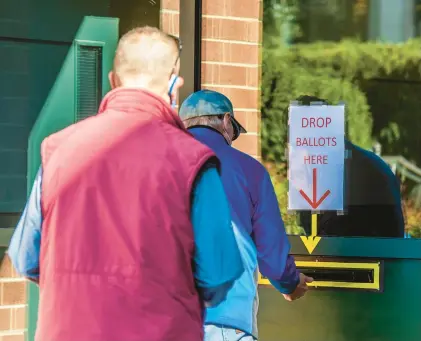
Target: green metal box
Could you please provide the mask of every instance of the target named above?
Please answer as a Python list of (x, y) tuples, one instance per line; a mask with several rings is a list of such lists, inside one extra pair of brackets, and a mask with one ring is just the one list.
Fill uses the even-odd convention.
[[(421, 291), (419, 290), (421, 278), (421, 239), (369, 238), (353, 238), (323, 237), (314, 252), (309, 255), (300, 238), (291, 236), (292, 252), (298, 261), (298, 266), (303, 272), (323, 279), (331, 277), (330, 283), (325, 281), (320, 287), (312, 287), (305, 297), (295, 302), (288, 302), (272, 287), (262, 280), (259, 289), (260, 302), (259, 315), (259, 341), (421, 341)], [(372, 272), (373, 277), (356, 275), (354, 270), (347, 268), (347, 263), (365, 265), (370, 264), (377, 270)], [(317, 269), (323, 269), (323, 262), (336, 263), (343, 272), (330, 275), (326, 272), (317, 274)], [(312, 268), (311, 262), (318, 263), (316, 271), (311, 272)], [(344, 285), (345, 279), (353, 285)], [(313, 285), (317, 286), (317, 279)]]

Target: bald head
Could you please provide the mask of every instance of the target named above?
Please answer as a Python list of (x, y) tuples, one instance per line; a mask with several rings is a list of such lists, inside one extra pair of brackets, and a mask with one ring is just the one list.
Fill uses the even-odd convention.
[(179, 68), (179, 63), (178, 56), (179, 52), (176, 40), (170, 36), (156, 28), (147, 27), (136, 28), (128, 32), (120, 39), (115, 56), (113, 70), (110, 79), (112, 87), (123, 86), (143, 88), (161, 95), (168, 91), (168, 81), (173, 73), (178, 74)]

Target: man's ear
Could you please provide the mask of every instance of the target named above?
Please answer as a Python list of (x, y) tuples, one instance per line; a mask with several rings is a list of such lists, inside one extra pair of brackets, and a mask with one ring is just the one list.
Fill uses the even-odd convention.
[(231, 122), (231, 118), (229, 113), (226, 113), (224, 116), (224, 125), (226, 129), (230, 126)]
[(121, 86), (121, 84), (118, 77), (117, 76), (113, 71), (110, 71), (108, 75), (109, 81), (112, 90), (113, 89), (114, 89)]

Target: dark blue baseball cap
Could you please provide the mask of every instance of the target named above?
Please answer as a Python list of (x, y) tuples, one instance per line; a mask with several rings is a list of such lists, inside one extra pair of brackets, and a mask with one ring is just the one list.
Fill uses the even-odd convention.
[(247, 133), (244, 127), (235, 119), (234, 114), (233, 106), (230, 100), (224, 95), (216, 91), (210, 90), (200, 90), (187, 97), (180, 107), (179, 112), (179, 116), (183, 121), (191, 118), (205, 116), (217, 116), (227, 114), (229, 114), (234, 128), (234, 141), (242, 133)]

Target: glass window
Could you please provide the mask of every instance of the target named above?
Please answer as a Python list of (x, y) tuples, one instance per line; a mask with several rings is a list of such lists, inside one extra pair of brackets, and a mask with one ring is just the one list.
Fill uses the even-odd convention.
[(270, 167), (289, 234), (311, 234), (311, 212), (286, 212), (287, 198), (287, 160), (285, 152), (288, 135), (288, 104), (304, 95), (335, 105), (340, 101), (346, 102), (346, 134), (345, 147), (351, 157), (345, 160), (345, 193), (346, 210), (342, 212), (319, 212), (317, 219), (317, 235), (332, 236), (402, 237), (421, 238), (421, 133), (421, 52), (420, 28), (421, 0), (398, 1), (378, 0), (287, 0), (278, 2), (266, 0), (267, 5), (264, 16), (264, 44), (262, 102), (262, 143), (263, 155)]

